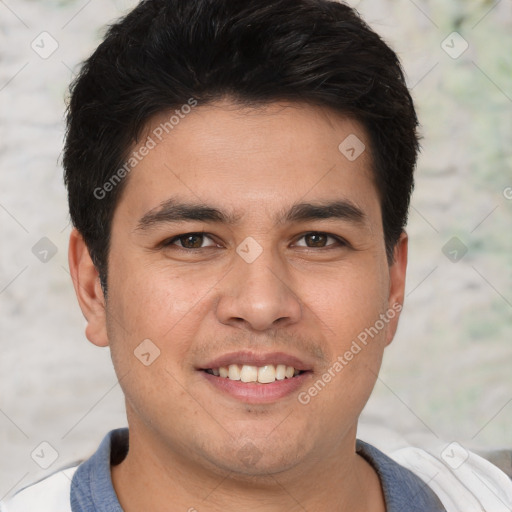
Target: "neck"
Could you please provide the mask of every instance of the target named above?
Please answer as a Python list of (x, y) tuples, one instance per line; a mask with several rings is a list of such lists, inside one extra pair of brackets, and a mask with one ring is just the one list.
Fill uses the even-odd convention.
[(216, 467), (209, 461), (193, 460), (188, 453), (180, 454), (178, 450), (170, 450), (155, 439), (140, 436), (136, 428), (130, 428), (130, 445), (128, 455), (122, 463), (112, 468), (112, 480), (124, 512), (134, 512), (139, 510), (166, 511), (228, 512), (240, 510), (275, 512), (286, 510), (290, 512), (300, 511), (317, 512), (328, 510), (357, 512), (371, 510), (377, 512), (385, 512), (384, 499), (379, 479), (372, 466), (355, 452), (355, 429), (347, 434), (342, 444), (329, 452), (330, 456), (317, 455), (308, 460), (303, 460), (294, 467), (281, 472), (253, 475), (226, 471)]

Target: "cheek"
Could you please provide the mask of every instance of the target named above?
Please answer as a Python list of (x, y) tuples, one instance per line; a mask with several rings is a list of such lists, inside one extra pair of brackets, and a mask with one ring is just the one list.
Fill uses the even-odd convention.
[(383, 351), (386, 345), (386, 333), (393, 319), (385, 314), (388, 310), (388, 284), (386, 267), (374, 261), (372, 265), (351, 266), (340, 270), (334, 279), (334, 275), (321, 287), (309, 287), (306, 293), (311, 309), (325, 327), (324, 331), (329, 349), (330, 361), (319, 377), (329, 382), (328, 386), (331, 391), (325, 394), (324, 398), (328, 401), (349, 403), (353, 398), (353, 406), (357, 408), (362, 397), (369, 397), (381, 364)]
[[(164, 262), (157, 265), (151, 265), (119, 258), (115, 263), (109, 276), (109, 292), (110, 298), (107, 304), (107, 328), (113, 362), (118, 375), (123, 375), (128, 372), (146, 370), (137, 355), (150, 353), (150, 358), (158, 355), (151, 367), (166, 368), (174, 374), (176, 370), (183, 371), (187, 365), (190, 346), (197, 338), (201, 323), (198, 319), (205, 319), (213, 307), (210, 303), (210, 293), (218, 280), (212, 271), (204, 275), (172, 269)], [(140, 377), (146, 381), (149, 374), (155, 379), (167, 382), (169, 375), (145, 371)]]
[(182, 409), (184, 405), (191, 408), (190, 414), (195, 414), (183, 386), (182, 370), (190, 342), (195, 333), (190, 330), (190, 318), (196, 304), (204, 293), (197, 287), (191, 287), (182, 276), (161, 269), (132, 265), (122, 262), (110, 274), (110, 302), (113, 306), (107, 308), (107, 325), (113, 363), (128, 404), (139, 416), (158, 423), (172, 408), (171, 400), (181, 404), (180, 414), (189, 413)]
[(124, 260), (112, 273), (112, 301), (115, 305), (112, 316), (117, 315), (122, 321), (128, 332), (135, 337), (153, 337), (157, 339), (161, 339), (190, 313), (206, 294), (211, 285), (209, 282), (196, 277), (192, 279), (176, 269), (171, 269), (169, 265), (130, 264)]
[(386, 270), (377, 261), (370, 264), (347, 265), (323, 275), (311, 273), (307, 275), (301, 276), (304, 301), (326, 327), (327, 336), (339, 339), (341, 343), (338, 349), (342, 349), (347, 340), (357, 337), (364, 329), (372, 326), (387, 309), (388, 291), (388, 283)]

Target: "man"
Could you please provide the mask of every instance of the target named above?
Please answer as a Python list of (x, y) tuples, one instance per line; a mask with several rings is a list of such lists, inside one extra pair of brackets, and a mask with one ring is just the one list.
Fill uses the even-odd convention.
[(72, 85), (64, 161), (73, 229), (69, 247), (69, 264), (79, 304), (87, 321), (86, 336), (94, 345), (110, 347), (114, 367), (126, 399), (128, 428), (110, 432), (90, 459), (20, 492), (4, 510), (141, 511), (382, 511), (508, 510), (512, 486), (504, 473), (474, 454), (464, 468), (477, 468), (495, 492), (461, 490), (470, 479), (451, 474), (448, 487), (435, 477), (444, 470), (424, 452), (411, 448), (390, 457), (356, 438), (357, 421), (376, 381), (385, 347), (393, 340), (403, 303), (407, 260), (406, 220), (418, 147), (416, 114), (396, 55), (347, 5), (326, 0), (231, 1), (225, 0), (147, 0), (113, 26)]

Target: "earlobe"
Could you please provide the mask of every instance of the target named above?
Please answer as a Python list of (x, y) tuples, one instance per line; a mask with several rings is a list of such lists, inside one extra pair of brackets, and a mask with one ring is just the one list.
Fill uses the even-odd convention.
[(397, 330), (399, 317), (403, 306), (405, 295), (405, 290), (406, 274), (408, 254), (408, 235), (403, 231), (394, 249), (394, 260), (389, 269), (390, 280), (388, 304), (389, 311), (391, 316), (391, 310), (394, 316), (390, 320), (388, 327), (386, 339), (386, 346), (392, 341)]
[(85, 333), (90, 342), (98, 346), (108, 346), (108, 339), (106, 327), (106, 321), (105, 300), (101, 286), (98, 272), (90, 256), (89, 251), (81, 234), (74, 228), (71, 233), (69, 242), (68, 259), (70, 272), (78, 301), (83, 314), (87, 322)]

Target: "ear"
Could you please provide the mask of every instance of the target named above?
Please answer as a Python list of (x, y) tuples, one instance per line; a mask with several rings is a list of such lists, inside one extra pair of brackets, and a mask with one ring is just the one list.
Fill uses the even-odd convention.
[(394, 259), (389, 268), (390, 281), (388, 303), (388, 315), (390, 319), (388, 326), (386, 338), (386, 345), (389, 345), (393, 339), (397, 330), (399, 317), (404, 303), (406, 273), (408, 254), (408, 235), (403, 231), (394, 249), (393, 253)]
[(74, 228), (71, 233), (69, 242), (68, 259), (71, 276), (79, 304), (83, 314), (87, 322), (85, 333), (89, 341), (98, 346), (105, 346), (109, 345), (106, 327), (105, 299), (101, 288), (99, 274), (90, 257), (89, 251), (81, 234)]

